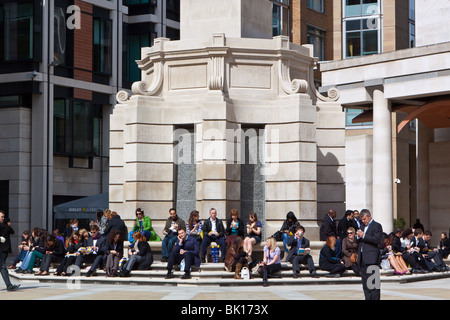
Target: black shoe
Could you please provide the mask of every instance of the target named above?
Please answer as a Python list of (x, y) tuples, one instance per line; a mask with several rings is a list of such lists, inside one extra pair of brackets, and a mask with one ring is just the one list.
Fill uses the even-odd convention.
[(315, 272), (314, 272), (310, 274), (313, 276), (311, 277), (315, 278), (319, 278), (318, 274)]
[(299, 278), (299, 276), (297, 272), (293, 272), (293, 278), (295, 279)]
[(187, 273), (187, 272), (180, 278), (183, 279), (191, 279), (191, 277), (190, 273)]
[(330, 273), (326, 275), (325, 276), (325, 277), (332, 278), (339, 278), (340, 276), (340, 274), (339, 273), (335, 273), (335, 274)]
[(174, 276), (172, 272), (170, 271), (168, 271), (166, 275), (165, 279), (170, 279), (174, 278)]
[(87, 277), (91, 277), (91, 276), (93, 272), (89, 271), (88, 271), (85, 276)]
[(423, 269), (412, 269), (412, 273), (418, 274), (422, 274), (429, 273)]
[(162, 257), (161, 260), (161, 262), (168, 262), (168, 258), (166, 257)]
[(13, 291), (17, 290), (20, 286), (20, 284), (9, 284), (11, 285), (7, 286), (6, 290), (9, 291)]

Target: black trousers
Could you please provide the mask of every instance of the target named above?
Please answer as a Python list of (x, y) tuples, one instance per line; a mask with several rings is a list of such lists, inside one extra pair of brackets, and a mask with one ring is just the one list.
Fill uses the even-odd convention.
[(191, 265), (195, 262), (194, 254), (190, 252), (186, 252), (183, 254), (178, 253), (174, 251), (172, 251), (170, 255), (168, 260), (167, 269), (168, 271), (172, 271), (174, 265), (176, 264), (180, 264), (183, 259), (185, 259), (185, 263), (184, 272), (186, 273), (190, 273), (191, 269)]
[(56, 271), (59, 275), (60, 274), (63, 272), (67, 272), (68, 267), (74, 264), (76, 257), (74, 256), (65, 256), (62, 260)]
[(309, 266), (308, 267), (308, 269), (310, 273), (314, 272), (315, 270), (314, 262), (312, 256), (308, 255), (294, 255), (291, 260), (291, 262), (293, 266), (293, 271), (297, 273), (301, 272), (300, 271), (300, 264)]
[(92, 254), (84, 255), (82, 254), (78, 256), (77, 257), (75, 261), (75, 265), (81, 268), (81, 266), (84, 262), (92, 264), (89, 270), (91, 272), (95, 272), (96, 270), (99, 266), (101, 267), (105, 265), (106, 263), (106, 255), (100, 254)]
[(214, 235), (209, 236), (205, 234), (201, 245), (201, 258), (205, 260), (206, 256), (207, 248), (210, 246), (211, 242), (216, 242), (220, 247), (221, 254), (221, 258), (225, 258), (227, 249), (225, 239), (222, 237), (217, 237)]
[(365, 300), (380, 300), (381, 296), (381, 292), (380, 285), (381, 285), (379, 276), (377, 280), (374, 272), (375, 268), (379, 270), (379, 265), (366, 265), (361, 256), (361, 261), (360, 265), (361, 273), (362, 284), (365, 298)]
[(0, 272), (3, 279), (7, 287), (11, 285), (11, 281), (10, 280), (8, 271), (6, 265), (6, 261), (8, 254), (8, 252), (4, 252), (0, 251)]
[(64, 256), (56, 256), (53, 254), (44, 254), (42, 260), (40, 267), (40, 271), (49, 271), (50, 264), (53, 262), (57, 263), (55, 262), (61, 263), (62, 259), (63, 261)]

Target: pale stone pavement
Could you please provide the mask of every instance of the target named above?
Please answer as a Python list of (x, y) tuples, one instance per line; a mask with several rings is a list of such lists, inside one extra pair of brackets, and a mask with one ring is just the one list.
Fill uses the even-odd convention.
[[(103, 285), (93, 284), (80, 284), (79, 288), (73, 288), (73, 283), (40, 283), (33, 281), (20, 281), (21, 287), (17, 292), (6, 292), (4, 282), (0, 278), (0, 301), (11, 300), (186, 300), (231, 300), (235, 301), (254, 300), (364, 300), (362, 286), (357, 284), (282, 286), (260, 287), (256, 286), (250, 287), (219, 287), (209, 286), (205, 287), (189, 286), (159, 286), (108, 284)], [(402, 284), (396, 283), (383, 283), (381, 287), (381, 300), (450, 300), (450, 279), (441, 279)], [(17, 279), (12, 279), (12, 283), (18, 283)]]

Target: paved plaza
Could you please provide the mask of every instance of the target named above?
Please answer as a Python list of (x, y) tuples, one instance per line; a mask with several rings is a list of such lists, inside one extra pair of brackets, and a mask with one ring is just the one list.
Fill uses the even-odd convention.
[[(79, 288), (71, 288), (71, 284), (61, 283), (41, 283), (34, 281), (18, 281), (13, 278), (13, 283), (21, 283), (20, 289), (15, 292), (6, 292), (4, 283), (0, 279), (0, 301), (11, 300), (149, 300), (172, 300), (197, 301), (225, 300), (229, 301), (288, 300), (365, 300), (361, 285), (355, 284), (323, 285), (303, 285), (260, 287), (254, 286), (250, 287), (180, 286), (159, 286), (108, 284), (81, 284)], [(450, 278), (442, 279), (401, 284), (397, 283), (383, 283), (381, 287), (381, 300), (450, 300)]]

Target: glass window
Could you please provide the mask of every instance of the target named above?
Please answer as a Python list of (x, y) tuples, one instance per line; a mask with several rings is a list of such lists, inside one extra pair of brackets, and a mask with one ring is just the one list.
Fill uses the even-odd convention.
[(171, 20), (178, 21), (180, 21), (180, 0), (166, 0), (166, 17)]
[(123, 23), (123, 37), (122, 64), (123, 68), (122, 75), (123, 87), (131, 87), (131, 83), (141, 80), (141, 71), (138, 67), (136, 61), (141, 59), (141, 47), (152, 47), (156, 34), (154, 31), (154, 24), (150, 23), (129, 24)]
[(70, 98), (54, 98), (54, 152), (60, 154), (83, 156), (99, 156), (101, 152), (102, 122), (102, 105), (93, 104), (92, 102), (77, 100)]
[(102, 73), (111, 74), (112, 54), (112, 31), (111, 27), (112, 25), (111, 20), (104, 19), (100, 18), (94, 18), (94, 30), (93, 39), (94, 43), (93, 48), (93, 57), (94, 61), (93, 66), (93, 71)]
[(378, 0), (344, 0), (345, 2), (345, 17), (353, 17), (370, 15), (379, 14), (379, 5)]
[(415, 28), (415, 0), (409, 0), (409, 47), (411, 48), (415, 47), (415, 33), (416, 35)]
[(276, 1), (272, 1), (273, 5), (273, 36), (278, 36), (282, 35), (289, 36), (289, 1), (285, 0), (281, 1), (281, 0)]
[(381, 26), (380, 24), (381, 18), (379, 14), (379, 1), (375, 0), (343, 0), (346, 6), (346, 16), (343, 20), (344, 38), (344, 54), (345, 58), (355, 57), (379, 53), (381, 50)]
[(69, 108), (66, 99), (55, 99), (54, 102), (54, 153), (68, 153), (68, 150), (71, 150), (70, 127)]
[(375, 54), (378, 53), (378, 31), (376, 30), (369, 30), (371, 31), (366, 31), (362, 32), (363, 36), (362, 42), (363, 46), (363, 50), (362, 54), (365, 55)]
[(322, 30), (313, 26), (308, 25), (307, 28), (307, 40), (308, 44), (312, 44), (314, 47), (314, 56), (319, 58), (319, 62), (324, 60), (324, 45), (325, 31)]
[(365, 127), (373, 126), (373, 122), (353, 123), (352, 122), (353, 119), (359, 115), (364, 112), (364, 110), (358, 109), (345, 108), (346, 118), (346, 126), (349, 127), (353, 126), (354, 128), (355, 126), (362, 127), (360, 126)]
[(322, 0), (307, 0), (307, 8), (317, 11), (321, 13), (325, 12), (324, 11), (324, 1)]
[(11, 2), (9, 3), (0, 4), (0, 61), (13, 61), (28, 60), (33, 58), (33, 3)]

